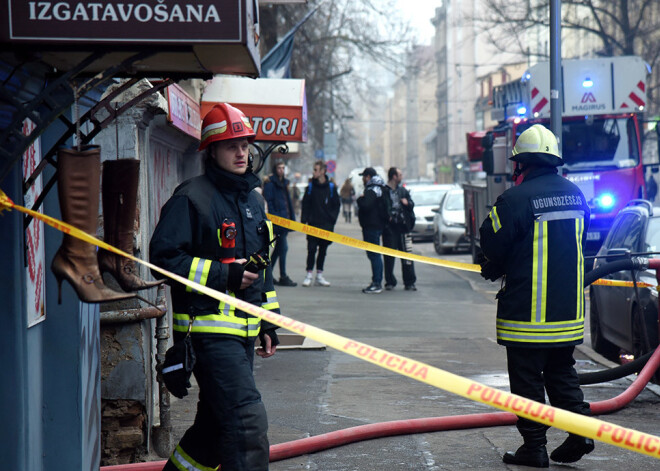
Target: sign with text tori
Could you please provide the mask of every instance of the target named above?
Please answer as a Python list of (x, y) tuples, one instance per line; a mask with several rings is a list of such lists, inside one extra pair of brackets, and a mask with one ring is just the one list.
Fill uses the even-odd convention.
[(255, 132), (257, 141), (306, 142), (307, 138), (307, 111), (305, 93), (304, 80), (298, 79), (249, 79), (237, 77), (221, 76), (216, 76), (208, 84), (202, 97), (201, 112), (203, 117), (216, 103), (227, 102), (241, 110), (249, 118)]

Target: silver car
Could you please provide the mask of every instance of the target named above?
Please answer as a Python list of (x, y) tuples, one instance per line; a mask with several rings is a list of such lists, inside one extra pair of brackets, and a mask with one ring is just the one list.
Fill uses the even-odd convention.
[(409, 190), (414, 205), (414, 210), (416, 219), (414, 228), (411, 232), (412, 241), (430, 241), (433, 237), (433, 222), (435, 214), (432, 209), (438, 209), (440, 201), (446, 192), (451, 189), (458, 187), (452, 184), (437, 184), (427, 185), (418, 184), (405, 187)]
[(446, 192), (442, 199), (438, 208), (434, 210), (435, 214), (433, 222), (433, 240), (435, 251), (439, 254), (444, 254), (456, 250), (470, 250), (470, 245), (466, 236), (466, 232), (463, 189), (455, 188)]

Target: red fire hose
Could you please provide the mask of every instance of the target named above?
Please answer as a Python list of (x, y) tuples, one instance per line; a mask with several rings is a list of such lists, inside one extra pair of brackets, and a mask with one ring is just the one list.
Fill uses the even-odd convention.
[[(515, 424), (517, 416), (508, 412), (477, 414), (415, 419), (386, 422), (358, 426), (329, 433), (270, 446), (270, 462), (277, 461), (324, 450), (359, 441), (391, 436), (473, 428), (479, 428)], [(613, 412), (622, 408), (634, 399), (645, 387), (660, 364), (660, 347), (653, 354), (634, 382), (622, 393), (614, 398), (590, 404), (592, 413), (596, 415)], [(101, 467), (101, 471), (161, 471), (167, 461), (162, 461)]]
[[(498, 412), (442, 417), (414, 419), (377, 423), (353, 427), (329, 433), (270, 446), (270, 462), (278, 461), (365, 440), (385, 437), (418, 433), (428, 433), (441, 431), (488, 427), (515, 424), (518, 416), (508, 412)], [(633, 383), (622, 393), (614, 398), (589, 404), (593, 415), (605, 414), (619, 410), (636, 398), (644, 388), (660, 365), (660, 347), (656, 349)], [(101, 471), (161, 471), (167, 461), (151, 462), (101, 467)], [(655, 270), (660, 286), (660, 259), (651, 259), (648, 267)]]

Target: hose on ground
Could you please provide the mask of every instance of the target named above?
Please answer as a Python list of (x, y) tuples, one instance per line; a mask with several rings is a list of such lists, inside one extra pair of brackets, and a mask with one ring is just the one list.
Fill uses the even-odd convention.
[[(428, 433), (440, 431), (487, 427), (516, 424), (517, 416), (509, 412), (497, 412), (476, 414), (403, 420), (363, 425), (270, 446), (270, 462), (278, 461), (320, 451), (355, 442), (378, 438), (417, 433)], [(639, 395), (660, 365), (660, 347), (654, 351), (628, 364), (607, 370), (581, 375), (581, 384), (594, 384), (582, 382), (584, 377), (585, 381), (598, 377), (608, 381), (613, 371), (626, 377), (641, 366), (641, 371), (633, 383), (622, 393), (614, 398), (590, 404), (592, 416), (614, 412), (624, 407)], [(609, 273), (624, 270), (648, 268), (648, 261), (632, 258), (604, 264), (585, 275), (585, 287)], [(101, 471), (161, 471), (167, 461), (151, 462), (100, 467)]]

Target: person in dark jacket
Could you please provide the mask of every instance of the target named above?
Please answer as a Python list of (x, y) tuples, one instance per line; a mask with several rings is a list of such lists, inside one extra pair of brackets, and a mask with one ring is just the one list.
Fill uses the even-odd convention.
[[(313, 175), (303, 196), (302, 205), (301, 222), (328, 231), (333, 231), (337, 220), (341, 204), (335, 183), (329, 180), (326, 174), (327, 168), (325, 161), (320, 160), (314, 163)], [(303, 287), (309, 287), (312, 283), (329, 288), (330, 284), (323, 276), (324, 264), (328, 247), (332, 242), (307, 234), (307, 247), (306, 276), (303, 282)], [(312, 276), (316, 262), (316, 277)]]
[[(367, 167), (363, 172), (358, 175), (362, 176), (364, 187), (364, 194), (357, 199), (358, 211), (358, 218), (363, 234), (364, 241), (375, 244), (381, 245), (381, 237), (386, 224), (389, 220), (389, 211), (384, 201), (386, 186), (384, 181), (372, 167)], [(372, 271), (372, 280), (370, 285), (362, 290), (365, 294), (377, 294), (382, 292), (383, 264), (381, 254), (367, 251), (367, 256), (370, 260)]]
[[(383, 232), (383, 246), (405, 252), (410, 252), (409, 248), (412, 244), (409, 234), (410, 223), (414, 224), (414, 203), (408, 190), (401, 185), (403, 174), (401, 170), (396, 167), (391, 167), (388, 171), (388, 179), (387, 188), (389, 192), (391, 203), (391, 217)], [(416, 291), (416, 278), (413, 261), (401, 258), (402, 274), (405, 291)], [(397, 283), (394, 273), (395, 257), (384, 255), (385, 290), (393, 290)]]
[[(271, 214), (295, 221), (295, 215), (289, 191), (289, 180), (285, 178), (285, 164), (281, 161), (276, 161), (273, 166), (272, 173), (264, 184), (263, 189), (263, 194), (268, 206), (268, 210)], [(286, 258), (288, 250), (288, 244), (287, 237), (289, 230), (280, 226), (275, 226), (275, 233), (278, 237), (275, 247), (271, 256), (273, 267), (279, 259), (279, 268), (280, 276), (279, 281), (275, 281), (276, 285), (292, 287), (298, 285), (287, 275), (286, 266)]]
[[(525, 131), (517, 139), (511, 159), (517, 163), (514, 177), (523, 178), (522, 183), (509, 189), (499, 196), (489, 215), (480, 227), (481, 245), (485, 258), (481, 264), (484, 278), (494, 281), (504, 276), (503, 286), (497, 295), (497, 342), (506, 347), (510, 388), (512, 393), (544, 404), (546, 391), (552, 406), (589, 416), (591, 407), (585, 401), (574, 366), (574, 347), (583, 342), (584, 326), (584, 259), (583, 252), (590, 214), (586, 199), (577, 186), (558, 174), (556, 167), (563, 164), (554, 134), (538, 123)], [(503, 457), (504, 463), (540, 467), (549, 467), (546, 445), (547, 425), (519, 416), (517, 427), (525, 442), (515, 453), (507, 452)], [(568, 437), (550, 456), (551, 460), (563, 463), (574, 462), (594, 449), (594, 440), (570, 433)]]
[[(260, 182), (250, 169), (248, 143), (256, 136), (245, 116), (240, 110), (221, 102), (212, 108), (203, 120), (201, 150), (206, 150), (206, 168), (204, 174), (182, 183), (163, 207), (150, 243), (150, 261), (158, 266), (203, 285), (272, 311), (280, 312), (273, 284), (271, 267), (245, 267), (251, 253), (267, 249), (272, 235), (272, 226), (266, 217), (261, 196), (254, 190)], [(200, 390), (195, 421), (185, 433), (164, 467), (164, 471), (222, 469), (237, 471), (267, 471), (269, 460), (268, 426), (265, 408), (253, 377), (253, 362), (256, 337), (260, 339), (261, 347), (255, 352), (264, 359), (275, 354), (278, 341), (274, 325), (171, 280), (174, 340), (179, 343), (190, 334), (196, 358), (193, 371)]]

